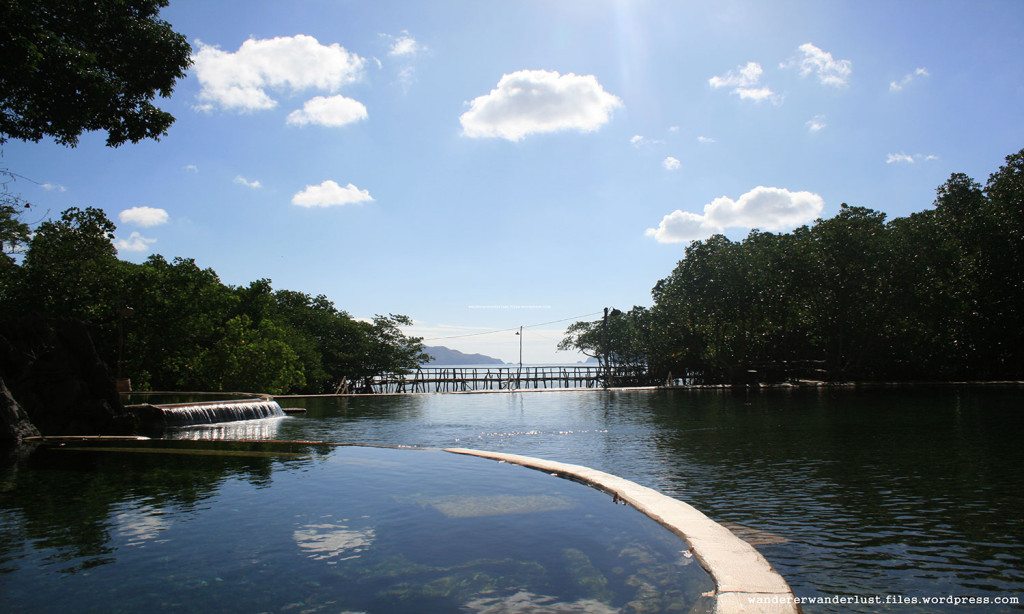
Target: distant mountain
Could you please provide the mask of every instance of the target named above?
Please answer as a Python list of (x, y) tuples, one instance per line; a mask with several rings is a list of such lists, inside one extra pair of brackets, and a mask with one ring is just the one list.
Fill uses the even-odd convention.
[(500, 365), (505, 363), (502, 360), (481, 354), (467, 354), (456, 350), (441, 346), (424, 346), (422, 350), (433, 358), (427, 365)]

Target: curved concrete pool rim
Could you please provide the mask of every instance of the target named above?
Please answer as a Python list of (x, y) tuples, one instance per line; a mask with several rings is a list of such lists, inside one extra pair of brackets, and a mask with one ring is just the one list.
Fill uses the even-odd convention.
[[(794, 613), (799, 611), (793, 600), (793, 594), (788, 584), (755, 548), (690, 505), (620, 477), (582, 466), (517, 455), (461, 448), (447, 448), (448, 452), (507, 462), (572, 478), (612, 494), (683, 538), (716, 584), (715, 613)], [(755, 603), (753, 599), (763, 599), (770, 603)]]

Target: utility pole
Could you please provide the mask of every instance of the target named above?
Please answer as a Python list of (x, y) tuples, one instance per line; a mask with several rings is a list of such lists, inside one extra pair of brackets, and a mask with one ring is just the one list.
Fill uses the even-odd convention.
[(603, 379), (603, 386), (605, 389), (609, 388), (610, 371), (609, 356), (608, 314), (610, 310), (606, 307), (604, 308), (603, 323), (603, 352), (605, 376)]
[(520, 330), (516, 334), (520, 337), (519, 342), (519, 368), (522, 369), (522, 353), (523, 333), (522, 335), (523, 330), (523, 326), (520, 326)]

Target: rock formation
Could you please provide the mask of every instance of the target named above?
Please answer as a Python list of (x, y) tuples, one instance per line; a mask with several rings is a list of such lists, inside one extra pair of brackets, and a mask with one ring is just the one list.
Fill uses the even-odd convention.
[[(28, 317), (0, 323), (0, 378), (5, 384), (0, 396), (0, 441), (19, 441), (33, 427), (44, 435), (126, 434), (132, 431), (134, 425), (131, 417), (123, 408), (107, 367), (97, 354), (85, 325), (78, 321)], [(31, 422), (26, 424), (25, 415)]]

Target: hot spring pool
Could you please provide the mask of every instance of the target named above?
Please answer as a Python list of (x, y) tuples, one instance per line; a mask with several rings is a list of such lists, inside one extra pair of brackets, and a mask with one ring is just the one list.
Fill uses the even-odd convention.
[(154, 441), (42, 447), (0, 471), (0, 589), (7, 611), (156, 611), (422, 612), (429, 611), (505, 612), (516, 611), (602, 612), (709, 611), (714, 602), (700, 596), (715, 585), (679, 538), (637, 511), (596, 490), (539, 471), (440, 451), (296, 444)]

